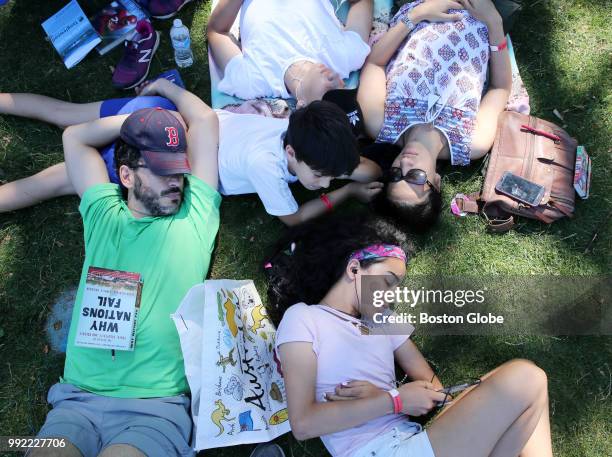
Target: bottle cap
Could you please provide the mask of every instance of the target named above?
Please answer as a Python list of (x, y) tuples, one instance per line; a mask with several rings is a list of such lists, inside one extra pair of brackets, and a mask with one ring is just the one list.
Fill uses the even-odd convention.
[(174, 19), (173, 24), (174, 27), (181, 27), (183, 24), (181, 20), (181, 19), (176, 18), (178, 19)]

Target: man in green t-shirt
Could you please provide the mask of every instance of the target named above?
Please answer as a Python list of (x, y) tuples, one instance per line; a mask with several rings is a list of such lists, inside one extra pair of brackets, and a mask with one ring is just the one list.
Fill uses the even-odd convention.
[[(171, 317), (189, 288), (203, 281), (208, 271), (219, 223), (220, 195), (217, 191), (218, 122), (215, 113), (196, 96), (174, 85), (169, 85), (164, 95), (175, 104), (180, 116), (159, 108), (140, 109), (132, 114), (107, 117), (66, 128), (63, 137), (66, 165), (71, 182), (81, 199), (80, 209), (84, 225), (85, 258), (68, 338), (64, 377), (49, 390), (48, 401), (53, 406), (38, 436), (63, 438), (64, 447), (55, 449), (39, 449), (29, 455), (94, 456), (191, 456), (195, 454), (190, 445), (192, 427), (188, 391), (179, 339)], [(138, 273), (143, 283), (133, 351), (101, 349), (74, 345), (85, 285), (89, 267)], [(117, 173), (126, 193), (117, 185), (109, 183), (108, 173), (97, 149), (117, 139), (115, 157)], [(186, 132), (181, 121), (182, 116), (187, 126)]]

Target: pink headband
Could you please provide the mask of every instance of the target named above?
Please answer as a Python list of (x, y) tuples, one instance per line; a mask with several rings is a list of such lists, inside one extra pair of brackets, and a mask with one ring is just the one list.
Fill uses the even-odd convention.
[(405, 253), (401, 247), (395, 245), (383, 244), (375, 244), (354, 252), (350, 257), (348, 261), (355, 259), (359, 261), (385, 257), (394, 257), (406, 262), (407, 258)]

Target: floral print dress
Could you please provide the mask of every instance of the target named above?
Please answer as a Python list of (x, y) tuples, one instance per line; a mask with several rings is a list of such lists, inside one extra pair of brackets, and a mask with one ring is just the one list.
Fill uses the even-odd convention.
[[(468, 165), (470, 161), (471, 142), (476, 118), (486, 78), (489, 58), (489, 43), (487, 27), (463, 10), (450, 10), (462, 14), (460, 21), (435, 23), (421, 22), (408, 36), (386, 67), (387, 80), (384, 123), (376, 141), (381, 142), (395, 143), (404, 131), (415, 124), (430, 123), (444, 134), (448, 141), (452, 165)], [(402, 7), (390, 23), (390, 27), (396, 25), (403, 16), (423, 1), (416, 1)]]

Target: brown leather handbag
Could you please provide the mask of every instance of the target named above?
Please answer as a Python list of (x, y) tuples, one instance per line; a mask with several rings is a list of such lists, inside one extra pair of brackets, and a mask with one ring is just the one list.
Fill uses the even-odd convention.
[[(532, 116), (506, 111), (500, 115), (495, 141), (486, 166), (485, 179), (481, 192), (468, 196), (469, 199), (457, 199), (458, 208), (469, 213), (481, 213), (487, 220), (489, 230), (496, 232), (506, 232), (515, 225), (514, 215), (536, 219), (548, 224), (565, 216), (572, 217), (574, 211), (575, 195), (573, 180), (576, 155), (577, 141), (561, 128), (550, 122)], [(545, 187), (545, 193), (538, 206), (529, 206), (497, 191), (496, 185), (507, 171)]]

